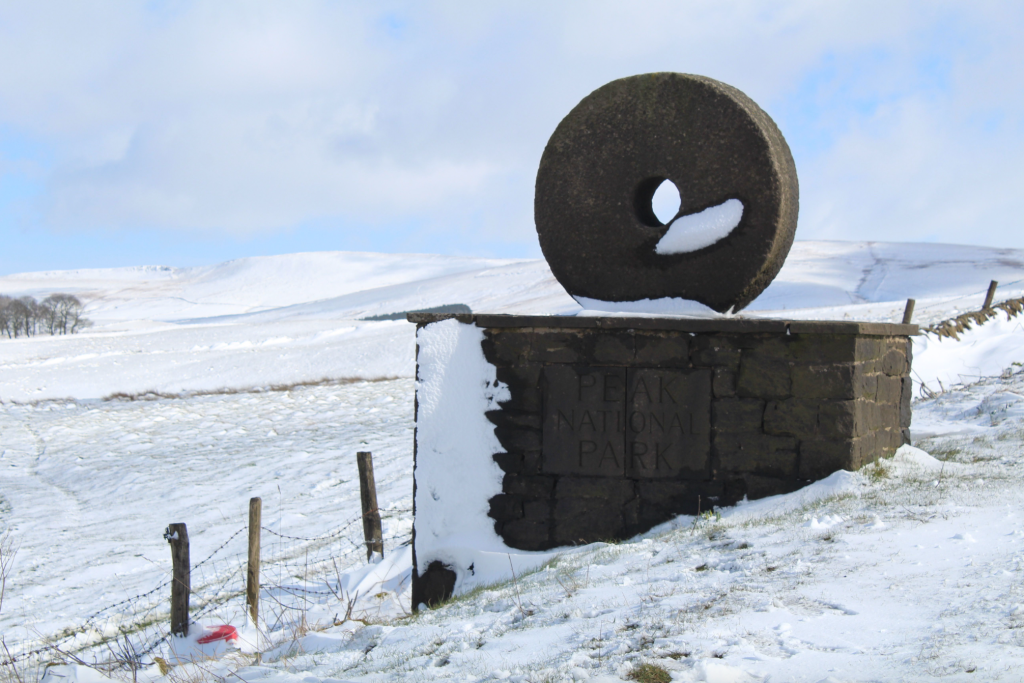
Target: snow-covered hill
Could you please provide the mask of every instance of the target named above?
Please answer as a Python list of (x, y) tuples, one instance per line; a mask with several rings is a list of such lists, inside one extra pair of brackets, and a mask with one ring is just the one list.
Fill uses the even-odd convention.
[[(19, 274), (0, 278), (0, 294), (42, 296), (57, 291), (74, 293), (87, 303), (86, 315), (97, 324), (85, 333), (66, 338), (39, 337), (4, 341), (0, 349), (0, 401), (22, 402), (61, 398), (92, 399), (122, 394), (202, 392), (347, 378), (411, 377), (414, 369), (412, 325), (402, 322), (366, 322), (363, 318), (461, 303), (478, 312), (574, 315), (582, 309), (557, 284), (544, 261), (504, 261), (438, 256), (327, 252), (241, 259), (213, 266), (194, 268), (146, 267)], [(999, 280), (1002, 299), (1024, 293), (1024, 251), (950, 245), (848, 242), (797, 242), (777, 280), (741, 315), (898, 321), (907, 298), (917, 299), (916, 321), (927, 323), (980, 307), (989, 280)], [(923, 381), (953, 383), (961, 375), (991, 374), (991, 368), (975, 361), (947, 376), (940, 367), (921, 375)], [(918, 364), (918, 373), (929, 364), (923, 359)]]
[[(13, 275), (0, 278), (0, 294), (72, 292), (84, 299), (97, 326), (77, 336), (0, 340), (0, 531), (8, 530), (20, 549), (0, 615), (0, 631), (14, 654), (51, 642), (88, 659), (110, 659), (110, 650), (87, 647), (122, 631), (147, 654), (138, 681), (168, 683), (208, 678), (286, 683), (326, 680), (622, 680), (638, 662), (656, 663), (681, 681), (1017, 680), (1024, 633), (1024, 513), (1018, 492), (1024, 481), (1020, 421), (1024, 416), (1024, 328), (1020, 319), (993, 321), (957, 340), (915, 339), (914, 373), (940, 395), (914, 404), (914, 440), (932, 455), (909, 449), (880, 469), (838, 475), (804, 490), (698, 519), (684, 518), (624, 544), (580, 547), (526, 577), (494, 576), (497, 584), (415, 618), (408, 618), (412, 424), (413, 326), (401, 321), (365, 322), (366, 317), (460, 302), (477, 311), (573, 315), (580, 311), (540, 261), (500, 261), (433, 256), (325, 253), (246, 259), (194, 270), (153, 267)], [(923, 323), (979, 308), (990, 279), (1000, 280), (999, 299), (1024, 293), (1024, 252), (949, 245), (798, 242), (779, 278), (744, 315), (896, 321), (911, 296)], [(255, 494), (264, 500), (264, 665), (243, 654), (162, 676), (151, 656), (165, 656), (169, 553), (161, 532), (169, 522), (188, 522), (192, 544), (194, 617), (205, 624), (234, 623), (248, 640), (241, 595), (248, 499)], [(385, 531), (386, 561), (367, 566), (361, 543), (355, 451), (373, 451)], [(46, 683), (104, 680), (90, 669), (52, 668)], [(340, 590), (359, 596), (348, 621)], [(148, 400), (99, 400), (108, 395), (148, 393)]]

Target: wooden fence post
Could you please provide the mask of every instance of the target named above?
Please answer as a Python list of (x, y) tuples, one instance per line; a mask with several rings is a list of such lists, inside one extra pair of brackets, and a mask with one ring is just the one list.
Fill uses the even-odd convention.
[(186, 524), (182, 523), (168, 524), (164, 537), (170, 542), (172, 557), (171, 610), (170, 616), (171, 622), (171, 634), (184, 637), (188, 635), (189, 627), (190, 567), (189, 542)]
[(248, 542), (248, 555), (246, 593), (246, 600), (253, 625), (256, 626), (258, 622), (258, 606), (260, 590), (260, 554), (261, 532), (261, 512), (262, 502), (260, 497), (250, 498), (249, 511)]
[(916, 302), (914, 299), (907, 299), (906, 305), (902, 321), (902, 324), (910, 324), (912, 319)]
[(990, 283), (982, 310), (986, 310), (990, 309), (993, 302), (998, 282), (994, 280), (990, 282)]
[(367, 558), (369, 562), (374, 552), (378, 552), (383, 557), (382, 527), (377, 502), (371, 452), (357, 452), (357, 460), (360, 483), (363, 529), (366, 544)]

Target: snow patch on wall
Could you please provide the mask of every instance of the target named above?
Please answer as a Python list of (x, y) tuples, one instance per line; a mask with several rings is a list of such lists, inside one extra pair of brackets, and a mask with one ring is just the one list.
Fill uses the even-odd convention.
[(739, 225), (744, 209), (742, 202), (737, 199), (729, 199), (721, 204), (706, 209), (698, 213), (681, 216), (671, 223), (668, 230), (655, 247), (656, 254), (669, 255), (696, 251), (714, 244), (727, 236)]
[(501, 493), (504, 473), (491, 456), (503, 451), (485, 411), (499, 409), (499, 402), (510, 399), (509, 388), (496, 380), (496, 368), (485, 360), (481, 345), (485, 332), (476, 326), (449, 319), (424, 326), (418, 330), (417, 417), (415, 479), (415, 553), (421, 574), (435, 559), (452, 568), (457, 573), (456, 596), (478, 585), (511, 579), (511, 567), (517, 573), (537, 567), (560, 552), (528, 552), (509, 548), (494, 530), (494, 520), (488, 516), (490, 498)]

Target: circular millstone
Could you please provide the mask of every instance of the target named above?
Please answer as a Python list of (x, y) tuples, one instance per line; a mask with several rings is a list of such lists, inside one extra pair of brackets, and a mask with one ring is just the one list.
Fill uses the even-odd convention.
[[(778, 274), (794, 239), (798, 210), (798, 185), (795, 166), (788, 145), (770, 117), (738, 89), (706, 77), (673, 73), (654, 73), (614, 80), (585, 97), (559, 124), (544, 150), (535, 185), (535, 220), (542, 250), (556, 278), (572, 296), (614, 303), (673, 297), (697, 301), (718, 311), (739, 310), (756, 298)], [(674, 221), (662, 225), (650, 205), (654, 192), (666, 178), (678, 188), (682, 203)]]

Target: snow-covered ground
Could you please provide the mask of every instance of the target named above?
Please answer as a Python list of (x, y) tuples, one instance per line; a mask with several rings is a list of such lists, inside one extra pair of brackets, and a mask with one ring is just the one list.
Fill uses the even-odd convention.
[[(580, 308), (562, 291), (543, 262), (327, 253), (248, 259), (197, 269), (146, 268), (26, 274), (0, 278), (0, 293), (15, 295), (71, 291), (85, 300), (96, 327), (71, 337), (0, 340), (0, 525), (19, 547), (0, 615), (0, 630), (13, 655), (50, 642), (85, 659), (110, 659), (110, 649), (86, 647), (123, 629), (147, 655), (142, 681), (162, 678), (151, 657), (169, 655), (166, 628), (170, 553), (161, 533), (169, 522), (188, 523), (193, 567), (193, 615), (204, 624), (233, 623), (243, 631), (242, 651), (192, 671), (178, 666), (166, 679), (178, 683), (195, 674), (234, 672), (243, 681), (388, 680), (619, 680), (638, 662), (654, 662), (682, 681), (1021, 680), (1024, 657), (1024, 458), (1023, 319), (992, 321), (957, 340), (915, 339), (914, 372), (936, 397), (914, 404), (915, 445), (878, 469), (839, 474), (794, 494), (747, 504), (706, 518), (683, 518), (626, 543), (575, 548), (535, 572), (464, 595), (436, 610), (408, 616), (414, 326), (359, 318), (460, 302), (476, 311), (575, 314)], [(1000, 280), (999, 300), (1024, 293), (1024, 252), (944, 245), (797, 243), (780, 277), (744, 315), (898, 321), (906, 298), (915, 297), (921, 323), (979, 308), (989, 279)], [(243, 621), (245, 531), (249, 496), (263, 498), (263, 664), (253, 665), (254, 630)], [(367, 566), (361, 544), (355, 451), (372, 450), (386, 536), (384, 561)], [(90, 680), (91, 671), (70, 666), (51, 669), (47, 677)], [(103, 399), (151, 392), (145, 400)]]
[[(74, 293), (87, 303), (86, 313), (96, 326), (70, 339), (44, 337), (5, 341), (0, 350), (0, 402), (103, 398), (118, 393), (129, 394), (235, 390), (328, 379), (411, 377), (414, 371), (414, 327), (404, 322), (366, 322), (359, 319), (443, 305), (463, 304), (480, 313), (576, 314), (582, 310), (555, 281), (544, 261), (503, 261), (423, 255), (395, 255), (325, 252), (242, 259), (208, 267), (179, 269), (161, 266), (22, 274), (0, 277), (0, 294), (44, 296), (55, 291)], [(980, 307), (990, 280), (1000, 281), (999, 299), (1024, 295), (1024, 251), (949, 245), (845, 242), (797, 242), (777, 279), (742, 315), (774, 317), (900, 321), (907, 297), (917, 299), (915, 321), (926, 324)], [(947, 385), (963, 376), (992, 374), (1005, 366), (992, 370), (988, 352), (966, 366), (928, 368), (914, 364), (922, 379), (937, 388), (936, 377)]]

